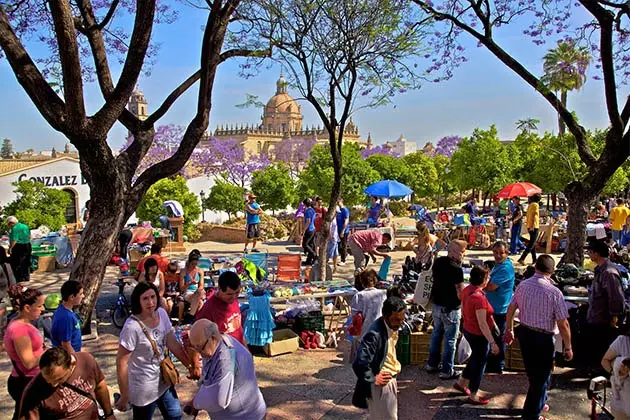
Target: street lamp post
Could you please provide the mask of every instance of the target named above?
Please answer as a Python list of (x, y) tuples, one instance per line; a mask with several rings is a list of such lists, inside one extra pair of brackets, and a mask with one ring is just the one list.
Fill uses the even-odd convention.
[(202, 222), (205, 222), (205, 193), (202, 189), (199, 194), (200, 196), (201, 201), (202, 217)]

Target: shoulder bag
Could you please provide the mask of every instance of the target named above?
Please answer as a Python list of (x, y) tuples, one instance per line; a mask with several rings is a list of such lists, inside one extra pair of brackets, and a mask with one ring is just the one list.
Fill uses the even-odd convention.
[[(160, 374), (163, 381), (171, 387), (179, 383), (179, 373), (170, 357), (165, 353), (164, 359), (160, 361)], [(140, 325), (144, 334), (151, 344), (155, 355), (159, 361), (160, 355), (159, 351), (155, 342), (150, 336), (143, 322), (136, 317), (132, 316), (133, 319), (137, 321)]]
[[(66, 382), (61, 385), (61, 386), (65, 387), (80, 395), (85, 397), (93, 401), (97, 408), (97, 411), (99, 405), (95, 398), (89, 393), (81, 389)], [(98, 418), (100, 420), (104, 420), (107, 418), (106, 415), (100, 415), (99, 413)], [(113, 415), (113, 410), (110, 415), (110, 416)]]

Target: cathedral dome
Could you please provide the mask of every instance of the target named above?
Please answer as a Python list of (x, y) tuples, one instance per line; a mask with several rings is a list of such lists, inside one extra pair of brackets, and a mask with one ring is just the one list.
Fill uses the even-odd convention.
[(276, 93), (267, 103), (266, 108), (267, 113), (300, 113), (300, 107), (292, 97), (288, 94), (287, 83), (282, 73), (276, 84), (277, 88)]

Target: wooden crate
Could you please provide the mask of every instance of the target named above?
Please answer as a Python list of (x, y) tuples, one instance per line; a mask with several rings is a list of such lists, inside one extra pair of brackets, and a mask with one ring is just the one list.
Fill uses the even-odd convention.
[(525, 369), (521, 352), (520, 346), (518, 340), (515, 340), (512, 345), (507, 347), (506, 351), (505, 360), (505, 369), (509, 370), (518, 371), (524, 371)]
[(413, 365), (417, 365), (424, 364), (427, 362), (429, 354), (429, 346), (431, 337), (431, 333), (415, 332), (411, 333), (410, 340), (410, 363)]

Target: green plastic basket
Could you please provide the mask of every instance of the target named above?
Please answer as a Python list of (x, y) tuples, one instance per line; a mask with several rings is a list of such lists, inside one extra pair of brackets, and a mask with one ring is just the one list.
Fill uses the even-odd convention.
[(410, 334), (405, 334), (399, 333), (398, 342), (397, 340), (396, 350), (397, 358), (401, 365), (406, 365), (410, 364)]
[(301, 315), (296, 318), (294, 328), (297, 333), (304, 331), (316, 331), (325, 334), (325, 320), (324, 315), (320, 312), (309, 312), (311, 313)]

